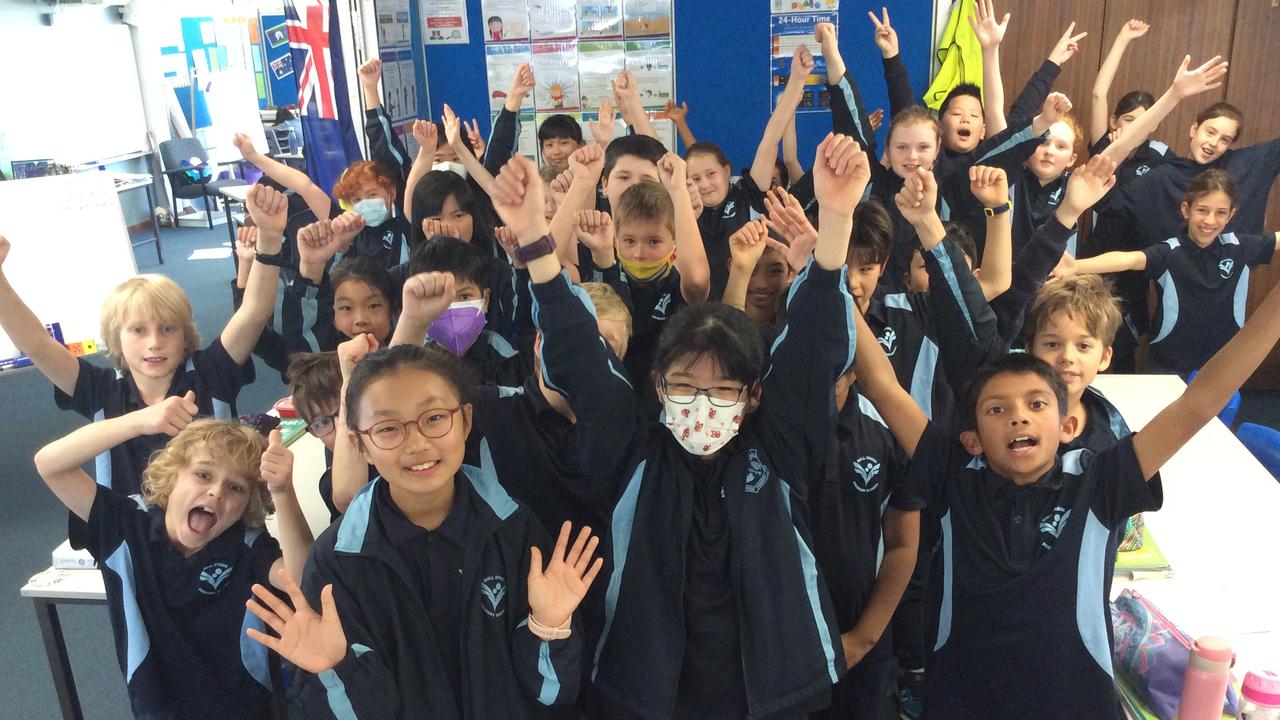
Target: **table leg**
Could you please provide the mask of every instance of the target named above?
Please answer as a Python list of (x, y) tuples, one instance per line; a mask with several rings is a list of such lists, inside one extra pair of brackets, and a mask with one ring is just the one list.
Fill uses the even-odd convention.
[(219, 195), (219, 199), (224, 207), (226, 223), (233, 257), (235, 257), (236, 237), (233, 225), (230, 200), (225, 196)]
[(153, 185), (149, 185), (145, 187), (148, 197), (149, 209), (152, 229), (155, 241), (158, 263), (164, 264), (159, 228), (156, 218), (156, 208)]
[(71, 666), (66, 648), (56, 604), (48, 599), (42, 598), (34, 598), (34, 606), (45, 647), (63, 719), (74, 720), (82, 720), (83, 716), (78, 698)]

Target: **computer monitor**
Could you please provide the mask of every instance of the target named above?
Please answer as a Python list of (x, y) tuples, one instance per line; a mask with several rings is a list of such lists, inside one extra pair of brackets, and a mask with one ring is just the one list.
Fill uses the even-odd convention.
[(12, 162), (13, 179), (20, 179), (44, 177), (53, 173), (54, 163), (53, 159), (36, 159), (32, 160), (16, 160)]

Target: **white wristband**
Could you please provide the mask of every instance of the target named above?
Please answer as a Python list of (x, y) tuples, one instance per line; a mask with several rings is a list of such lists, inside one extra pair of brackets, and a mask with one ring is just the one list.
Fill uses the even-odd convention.
[(533, 634), (543, 640), (550, 641), (566, 639), (571, 636), (571, 629), (572, 617), (559, 627), (549, 627), (537, 622), (531, 612), (528, 618), (528, 628)]

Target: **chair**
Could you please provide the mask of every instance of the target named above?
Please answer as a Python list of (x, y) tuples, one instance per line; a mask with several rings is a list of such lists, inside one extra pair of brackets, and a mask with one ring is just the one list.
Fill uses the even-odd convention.
[(1237, 437), (1275, 478), (1280, 482), (1280, 431), (1264, 426), (1246, 422), (1241, 424), (1237, 431)]
[[(1235, 419), (1241, 404), (1241, 396), (1239, 391), (1235, 391), (1223, 409), (1218, 414), (1219, 419), (1229, 428), (1232, 428)], [(1198, 371), (1194, 371), (1188, 375), (1187, 380), (1188, 385), (1194, 379)]]
[(190, 167), (184, 167), (183, 162), (196, 158), (202, 163), (208, 163), (208, 155), (201, 142), (194, 138), (180, 138), (160, 143), (159, 148), (164, 173), (170, 182), (175, 223), (178, 216), (177, 199), (203, 199), (209, 228), (213, 229), (211, 197), (216, 203), (218, 190), (222, 188), (247, 184), (244, 180), (236, 178), (220, 180), (194, 181), (186, 174)]

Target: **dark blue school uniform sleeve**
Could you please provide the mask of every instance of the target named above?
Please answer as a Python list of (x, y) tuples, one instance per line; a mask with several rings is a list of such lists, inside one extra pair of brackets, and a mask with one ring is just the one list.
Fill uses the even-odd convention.
[(111, 391), (115, 389), (120, 381), (117, 370), (113, 367), (99, 367), (90, 363), (83, 357), (78, 357), (77, 361), (79, 369), (73, 394), (68, 395), (54, 384), (53, 388), (55, 403), (60, 410), (71, 410), (90, 420), (94, 419), (95, 414), (104, 409)]
[(910, 463), (900, 445), (893, 441), (891, 454), (889, 458), (887, 476), (890, 493), (888, 501), (889, 506), (901, 511), (909, 512), (922, 510), (927, 506), (927, 499), (925, 494), (911, 486), (909, 477)]
[(882, 58), (883, 71), (888, 92), (890, 121), (901, 110), (916, 104), (906, 67), (903, 62), (901, 53), (889, 58)]
[(1160, 243), (1148, 247), (1141, 251), (1146, 255), (1146, 266), (1144, 271), (1144, 277), (1151, 279), (1157, 279), (1168, 270), (1168, 264), (1167, 255), (1174, 249), (1165, 243)]
[(902, 491), (916, 497), (924, 499), (931, 515), (940, 515), (945, 513), (949, 506), (947, 487), (959, 447), (958, 439), (941, 425), (930, 420), (921, 436), (911, 459)]
[(858, 87), (851, 74), (847, 71), (836, 85), (828, 85), (831, 102), (833, 132), (852, 136), (857, 139), (872, 160), (877, 156), (877, 141)]
[[(1145, 480), (1134, 446), (1135, 433), (1122, 439), (1114, 446), (1096, 455), (1085, 449), (1077, 459), (1086, 466), (1084, 471), (1094, 475), (1093, 494), (1091, 509), (1097, 518), (1109, 529), (1123, 528), (1128, 518), (1137, 513), (1160, 510), (1163, 502), (1162, 482), (1158, 473), (1149, 480)], [(1069, 453), (1063, 460), (1065, 470), (1068, 462)]]
[[(516, 288), (516, 272), (512, 265), (505, 258), (489, 257), (487, 272), (490, 295), (488, 318), (489, 327), (515, 345), (522, 339), (516, 329), (519, 323), (517, 316), (521, 311), (518, 305), (519, 294)], [(529, 314), (526, 308), (524, 315)]]
[(594, 469), (587, 476), (612, 484), (589, 491), (595, 502), (612, 504), (621, 490), (631, 446), (637, 439), (640, 429), (637, 411), (637, 393), (622, 363), (599, 333), (593, 306), (584, 290), (571, 284), (566, 274), (562, 272), (550, 282), (532, 285), (534, 323), (542, 335), (543, 383), (564, 395), (577, 418), (576, 431), (581, 467)]
[(334, 350), (336, 338), (332, 312), (333, 301), (332, 288), (329, 281), (328, 268), (319, 283), (314, 283), (299, 275), (287, 283), (282, 298), (282, 334), (288, 353)]
[[(522, 582), (522, 591), (510, 593), (508, 597), (512, 612), (511, 617), (520, 619), (511, 634), (511, 647), (512, 663), (521, 686), (527, 696), (539, 705), (548, 707), (572, 705), (577, 701), (582, 673), (582, 627), (576, 614), (571, 619), (571, 634), (569, 638), (549, 642), (537, 637), (528, 628), (529, 607), (527, 593)], [(529, 531), (523, 544), (525, 548), (537, 545), (546, 558), (553, 547), (547, 533), (529, 515)], [(522, 555), (520, 578), (526, 578), (529, 572), (530, 553), (526, 550)]]
[(365, 130), (369, 141), (369, 151), (371, 159), (386, 166), (396, 177), (398, 204), (403, 213), (403, 202), (406, 192), (406, 182), (411, 166), (412, 160), (403, 144), (392, 128), (390, 119), (381, 106), (371, 110), (366, 110)]
[(614, 290), (622, 300), (630, 313), (634, 314), (634, 305), (631, 293), (631, 289), (623, 277), (621, 266), (616, 260), (614, 264), (607, 268), (599, 268), (591, 264), (593, 272), (593, 281), (604, 283)]
[(503, 167), (515, 153), (519, 126), (518, 114), (503, 107), (494, 122), (482, 161), (485, 168), (495, 177)]
[(77, 546), (87, 550), (101, 566), (129, 538), (147, 538), (150, 531), (151, 519), (147, 512), (132, 498), (116, 492), (98, 484), (87, 522), (80, 524), (82, 531)]
[(1237, 235), (1237, 240), (1240, 242), (1245, 260), (1248, 266), (1252, 267), (1262, 264), (1269, 264), (1274, 256), (1276, 245), (1276, 236), (1274, 232), (1263, 235)]
[(1012, 105), (1006, 119), (1007, 125), (1018, 125), (1029, 123), (1039, 111), (1050, 93), (1055, 82), (1061, 71), (1061, 67), (1047, 58), (1030, 78)]
[[(791, 458), (800, 460), (825, 457), (833, 435), (836, 418), (833, 393), (836, 379), (851, 367), (855, 356), (854, 304), (845, 279), (845, 269), (825, 270), (811, 260), (792, 285), (786, 304), (786, 323), (770, 351), (769, 362), (762, 379), (761, 404), (762, 421)], [(792, 489), (803, 487), (804, 483), (796, 483)]]
[(922, 254), (929, 277), (929, 323), (932, 333), (936, 338), (947, 382), (953, 388), (962, 388), (974, 371), (991, 358), (1003, 352), (997, 329), (996, 317), (985, 298), (981, 287), (968, 267), (965, 256), (959, 246), (949, 238), (944, 238), (942, 242)]
[(1011, 288), (994, 299), (989, 303), (996, 316), (999, 336), (1011, 344), (1015, 339), (1011, 336), (1022, 326), (1027, 307), (1043, 285), (1049, 274), (1061, 259), (1073, 230), (1065, 226), (1052, 215), (1035, 232), (1032, 237), (1022, 248), (1014, 259)]
[[(213, 399), (228, 403), (234, 403), (241, 388), (254, 382), (256, 375), (255, 366), (251, 355), (243, 364), (237, 364), (229, 355), (223, 346), (221, 339), (217, 338), (205, 348), (194, 353), (191, 360), (197, 374), (208, 390), (211, 390)], [(208, 401), (197, 396), (197, 401), (203, 408)]]
[[(982, 141), (973, 154), (974, 160), (971, 165), (990, 166), (1004, 168), (1010, 175), (1032, 155), (1042, 142), (1045, 134), (1035, 135), (1031, 127), (1032, 117), (1028, 117), (1017, 123), (1010, 119), (1009, 126), (999, 133)], [(953, 173), (952, 178), (962, 178), (967, 192), (969, 183), (967, 171)]]

